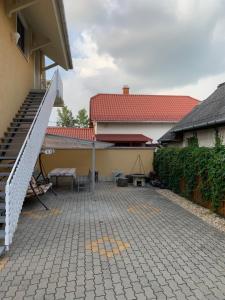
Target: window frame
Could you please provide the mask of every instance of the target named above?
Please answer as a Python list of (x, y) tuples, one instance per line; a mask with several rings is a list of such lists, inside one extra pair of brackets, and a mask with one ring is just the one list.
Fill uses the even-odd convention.
[(16, 15), (16, 32), (18, 32), (18, 18), (20, 22), (24, 29), (24, 50), (20, 47), (19, 43), (17, 43), (17, 47), (25, 58), (26, 58), (27, 62), (29, 59), (29, 53), (30, 49), (29, 45), (30, 39), (30, 32), (26, 21), (24, 17), (21, 12), (18, 12)]

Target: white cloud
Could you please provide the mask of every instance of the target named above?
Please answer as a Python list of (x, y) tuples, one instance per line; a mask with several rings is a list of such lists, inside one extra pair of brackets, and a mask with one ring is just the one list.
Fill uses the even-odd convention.
[(74, 70), (64, 76), (65, 103), (76, 113), (80, 108), (88, 107), (90, 97), (98, 93), (105, 92), (119, 93), (123, 84), (129, 84), (132, 92), (141, 93), (170, 93), (188, 94), (197, 98), (204, 99), (215, 89), (218, 83), (225, 80), (225, 59), (224, 55), (225, 47), (225, 0), (219, 0), (122, 0), (65, 0), (66, 13), (71, 40), (74, 66)]
[(77, 72), (81, 78), (86, 78), (95, 76), (99, 74), (102, 70), (107, 69), (117, 69), (117, 68), (111, 56), (107, 54), (102, 54), (101, 56), (98, 52), (98, 48), (97, 45), (93, 41), (91, 37), (91, 34), (87, 32), (82, 32), (81, 36), (80, 37), (76, 42), (76, 44), (75, 48), (77, 51), (79, 57), (73, 59), (73, 63), (75, 67)]

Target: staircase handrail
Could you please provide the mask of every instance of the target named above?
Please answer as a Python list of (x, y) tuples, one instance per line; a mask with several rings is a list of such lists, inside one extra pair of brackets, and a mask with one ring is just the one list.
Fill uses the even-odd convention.
[[(44, 95), (35, 117), (28, 132), (21, 148), (6, 183), (5, 192), (6, 214), (5, 223), (5, 246), (8, 248), (12, 241), (12, 238), (16, 228), (20, 212), (21, 212), (23, 202), (35, 164), (42, 145), (52, 106), (53, 106), (55, 99), (58, 95), (62, 95), (62, 83), (58, 69), (54, 74), (50, 84)], [(18, 200), (14, 198), (14, 202), (15, 207), (10, 207), (10, 198), (11, 192), (10, 187), (12, 186), (13, 180), (19, 167), (21, 167), (23, 171), (23, 169), (29, 168), (26, 174), (26, 178), (24, 179), (23, 186), (18, 191), (18, 186), (16, 186), (16, 182), (14, 182), (14, 186), (18, 193)], [(40, 132), (40, 134), (36, 140), (40, 143), (34, 146), (34, 140), (32, 140), (33, 134), (35, 134), (36, 126), (35, 126), (39, 120), (39, 116), (43, 114), (48, 114), (48, 119), (46, 118), (42, 121), (46, 122), (46, 126), (44, 132)], [(31, 150), (37, 154), (30, 159), (32, 161), (27, 161), (29, 166), (26, 165), (26, 159), (23, 156), (26, 151), (28, 155)], [(22, 168), (20, 165), (22, 160), (24, 160), (25, 164)], [(46, 110), (42, 110), (45, 106)], [(18, 180), (23, 180), (18, 177)], [(15, 220), (11, 220), (14, 218), (15, 216)], [(46, 113), (47, 108), (48, 110)]]

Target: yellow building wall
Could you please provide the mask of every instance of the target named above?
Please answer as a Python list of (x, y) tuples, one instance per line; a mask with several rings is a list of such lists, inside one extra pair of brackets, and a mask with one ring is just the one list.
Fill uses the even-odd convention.
[(34, 59), (32, 55), (28, 61), (12, 39), (12, 33), (16, 32), (16, 13), (10, 18), (6, 15), (5, 10), (4, 1), (0, 0), (0, 138), (9, 125), (29, 91), (33, 87), (34, 77)]
[[(153, 160), (154, 150), (147, 148), (143, 149), (133, 148), (115, 148), (111, 149), (100, 149), (96, 150), (96, 170), (98, 170), (100, 178), (108, 177), (112, 177), (112, 171), (119, 170), (125, 174), (136, 173), (140, 172), (139, 164), (136, 164), (136, 168), (132, 170), (132, 169), (139, 154), (140, 155), (144, 168), (146, 174), (153, 170)], [(76, 168), (78, 175), (82, 176), (87, 174), (91, 168), (92, 158), (92, 151), (88, 149), (77, 149), (67, 150), (69, 149), (61, 150), (56, 150), (56, 152), (52, 155), (43, 155), (43, 164), (46, 172), (50, 172), (53, 168)]]

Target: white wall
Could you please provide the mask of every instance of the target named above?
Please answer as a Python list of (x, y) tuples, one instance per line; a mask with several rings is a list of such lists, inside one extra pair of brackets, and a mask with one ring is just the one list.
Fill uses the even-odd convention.
[(183, 136), (183, 147), (189, 146), (188, 145), (188, 139), (191, 137), (193, 137), (193, 132), (185, 132)]
[[(200, 130), (197, 130), (197, 133), (198, 143), (200, 147), (214, 147), (215, 145), (215, 129), (204, 129)], [(189, 132), (185, 132), (183, 138), (183, 147), (187, 146), (188, 144), (188, 138), (192, 137), (193, 135), (193, 131)], [(222, 132), (224, 133), (224, 138), (225, 136), (225, 128), (223, 128)], [(223, 137), (223, 142), (224, 144), (225, 140)], [(219, 133), (220, 135), (220, 130)], [(222, 137), (222, 134), (221, 135)]]
[(176, 124), (174, 123), (150, 123), (146, 122), (138, 123), (112, 122), (110, 123), (98, 122), (96, 127), (95, 123), (94, 126), (96, 132), (94, 133), (99, 134), (142, 134), (153, 139), (153, 142), (155, 142), (171, 128)]
[(225, 143), (225, 127), (221, 127), (221, 129), (220, 127), (218, 133), (221, 138), (223, 142), (224, 145)]
[(215, 130), (213, 129), (204, 129), (206, 130), (201, 130), (197, 131), (197, 135), (199, 143), (199, 146), (206, 147), (214, 147), (215, 145)]

